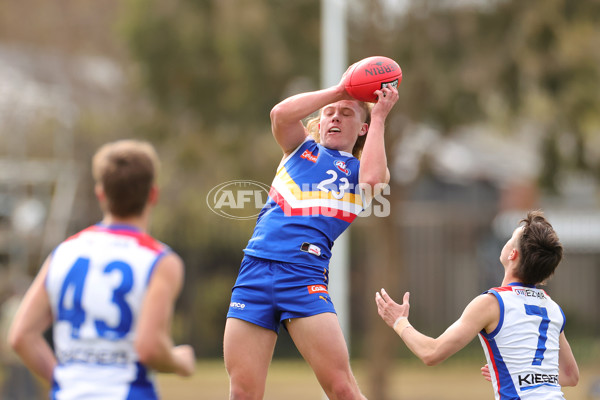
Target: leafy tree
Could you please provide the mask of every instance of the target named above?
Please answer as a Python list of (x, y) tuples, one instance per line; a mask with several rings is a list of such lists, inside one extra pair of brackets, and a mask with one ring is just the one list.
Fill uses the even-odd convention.
[[(556, 190), (556, 177), (566, 170), (576, 168), (592, 171), (599, 177), (600, 161), (587, 144), (594, 142), (600, 127), (600, 118), (596, 111), (600, 105), (599, 35), (600, 2), (594, 1), (545, 0), (529, 1), (507, 0), (491, 2), (485, 6), (452, 6), (451, 2), (415, 1), (402, 13), (387, 12), (377, 21), (356, 18), (362, 31), (352, 36), (354, 42), (351, 48), (365, 55), (373, 44), (373, 31), (387, 43), (386, 51), (401, 64), (405, 77), (401, 87), (401, 100), (398, 106), (410, 120), (427, 123), (450, 135), (456, 128), (476, 122), (496, 125), (497, 130), (507, 135), (525, 121), (538, 125), (545, 137), (544, 168), (539, 180), (547, 189)], [(566, 141), (575, 143), (567, 148), (558, 144)]]
[(314, 80), (318, 79), (319, 19), (318, 1), (303, 1), (263, 0), (248, 2), (225, 0), (187, 0), (171, 1), (149, 0), (133, 0), (128, 3), (122, 29), (141, 70), (144, 82), (157, 105), (171, 114), (185, 113), (199, 120), (205, 126), (231, 125), (234, 120), (236, 125), (251, 124), (264, 126), (268, 111), (281, 96), (292, 79), (297, 76), (307, 76)]
[[(229, 0), (129, 0), (125, 5), (119, 27), (137, 67), (140, 89), (148, 95), (150, 110), (134, 129), (161, 144), (166, 184), (161, 203), (169, 206), (157, 210), (155, 229), (185, 256), (189, 278), (181, 304), (186, 315), (202, 315), (207, 319), (182, 318), (178, 330), (203, 354), (212, 355), (220, 346), (223, 334), (215, 335), (214, 326), (223, 328), (229, 297), (229, 290), (210, 290), (228, 283), (231, 288), (242, 256), (242, 250), (251, 234), (254, 221), (227, 220), (212, 213), (206, 203), (207, 193), (218, 184), (237, 179), (253, 180), (269, 184), (282, 153), (270, 134), (269, 110), (279, 101), (291, 93), (317, 88), (319, 65), (319, 0), (288, 1), (280, 0), (233, 1)], [(220, 305), (219, 312), (207, 312), (206, 305)], [(206, 326), (213, 326), (213, 335), (206, 334)], [(198, 336), (199, 325), (203, 334)]]

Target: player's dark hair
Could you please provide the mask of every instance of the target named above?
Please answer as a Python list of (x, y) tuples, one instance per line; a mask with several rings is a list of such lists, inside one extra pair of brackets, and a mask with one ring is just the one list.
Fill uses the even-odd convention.
[(158, 167), (158, 158), (154, 149), (149, 143), (132, 140), (122, 140), (104, 145), (98, 150), (93, 159), (93, 174), (97, 184), (101, 185), (106, 196), (108, 211), (118, 217), (128, 217), (141, 215), (147, 203), (151, 189), (154, 183)]
[(546, 219), (541, 211), (529, 211), (526, 217), (519, 222), (523, 224), (522, 234), (519, 239), (518, 247), (521, 253), (520, 262), (516, 274), (522, 283), (529, 285), (534, 285), (543, 283), (552, 276), (556, 268), (562, 259), (563, 253), (563, 247), (557, 235), (552, 226)]

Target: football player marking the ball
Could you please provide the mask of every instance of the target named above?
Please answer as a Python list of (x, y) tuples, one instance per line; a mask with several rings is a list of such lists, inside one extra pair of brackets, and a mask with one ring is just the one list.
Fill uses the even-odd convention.
[(564, 399), (560, 386), (575, 386), (579, 379), (578, 367), (564, 332), (565, 317), (559, 305), (551, 299), (545, 291), (535, 287), (551, 277), (562, 258), (563, 247), (552, 227), (539, 210), (528, 213), (501, 251), (500, 260), (504, 268), (504, 278), (500, 287), (492, 288), (474, 299), (465, 309), (461, 317), (436, 339), (423, 335), (408, 322), (409, 312), (409, 293), (405, 293), (402, 305), (395, 303), (383, 288), (375, 296), (379, 315), (402, 339), (409, 349), (427, 365), (436, 365), (463, 348), (478, 334), (491, 370), (486, 365), (482, 370), (483, 376), (491, 380), (496, 399), (514, 400), (519, 399)]
[[(27, 366), (51, 386), (51, 398), (68, 400), (73, 399), (99, 398), (116, 400), (135, 399), (145, 400), (158, 398), (151, 370), (189, 376), (194, 372), (195, 360), (193, 349), (189, 345), (174, 346), (170, 334), (174, 304), (183, 283), (184, 267), (180, 258), (165, 245), (146, 234), (151, 209), (159, 197), (155, 181), (159, 159), (150, 143), (125, 140), (103, 145), (94, 156), (92, 165), (95, 182), (95, 192), (103, 212), (103, 221), (71, 237), (59, 245), (46, 260), (23, 300), (10, 329), (9, 342)], [(43, 337), (43, 332), (53, 324), (54, 353)]]
[[(271, 112), (272, 132), (283, 153), (266, 205), (259, 215), (253, 235), (248, 244), (232, 294), (224, 336), (224, 361), (230, 380), (230, 400), (263, 399), (267, 374), (277, 340), (280, 324), (284, 325), (299, 351), (311, 367), (329, 399), (364, 399), (351, 370), (348, 349), (327, 289), (329, 261), (332, 243), (369, 202), (376, 193), (389, 179), (384, 142), (384, 124), (388, 114), (399, 98), (395, 86), (375, 91), (379, 99), (371, 110), (365, 103), (353, 99), (345, 89), (346, 72), (338, 85), (326, 89), (295, 95), (276, 105)], [(305, 126), (302, 121), (320, 109), (320, 115)]]

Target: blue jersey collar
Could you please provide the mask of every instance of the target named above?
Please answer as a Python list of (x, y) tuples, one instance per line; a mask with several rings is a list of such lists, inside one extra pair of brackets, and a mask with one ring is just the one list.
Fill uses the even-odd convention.
[(518, 282), (512, 282), (506, 285), (509, 286), (520, 286), (524, 287), (535, 288), (535, 285), (528, 285)]
[(123, 231), (138, 232), (142, 232), (140, 231), (142, 230), (137, 227), (132, 225), (122, 224), (113, 224), (107, 225), (100, 222), (95, 225), (101, 228), (113, 231)]

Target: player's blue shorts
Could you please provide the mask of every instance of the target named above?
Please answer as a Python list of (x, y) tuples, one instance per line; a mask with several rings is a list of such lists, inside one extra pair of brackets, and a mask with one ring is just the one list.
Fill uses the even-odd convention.
[(274, 331), (278, 334), (280, 322), (286, 319), (306, 317), (328, 312), (336, 313), (327, 289), (328, 281), (328, 271), (319, 267), (287, 263), (258, 258), (246, 255), (242, 261), (238, 277), (232, 291), (232, 295), (229, 310), (227, 317), (238, 318)]

